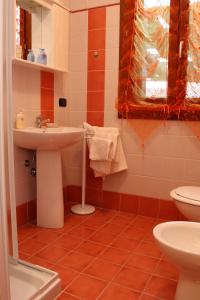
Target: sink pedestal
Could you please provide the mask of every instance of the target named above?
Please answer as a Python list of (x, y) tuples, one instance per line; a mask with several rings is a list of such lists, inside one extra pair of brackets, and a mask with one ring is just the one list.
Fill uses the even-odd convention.
[(60, 151), (37, 150), (37, 225), (41, 227), (54, 228), (60, 228), (64, 226), (64, 210), (62, 182), (61, 154)]

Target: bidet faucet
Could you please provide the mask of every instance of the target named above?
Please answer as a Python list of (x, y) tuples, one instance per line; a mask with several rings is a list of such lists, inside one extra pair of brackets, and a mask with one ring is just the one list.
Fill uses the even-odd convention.
[(37, 115), (35, 122), (36, 128), (40, 128), (45, 127), (48, 125), (46, 124), (50, 122), (50, 119), (43, 119), (43, 118), (40, 114), (38, 117)]

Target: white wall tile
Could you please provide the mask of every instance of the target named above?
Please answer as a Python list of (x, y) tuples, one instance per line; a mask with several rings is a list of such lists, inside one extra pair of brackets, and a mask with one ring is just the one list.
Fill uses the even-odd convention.
[[(25, 118), (25, 126), (35, 126), (35, 120), (36, 116), (40, 114), (40, 71), (14, 65), (13, 68), (13, 125), (15, 125), (16, 114), (21, 110), (23, 110)], [(15, 147), (14, 150), (15, 175), (16, 189), (16, 201), (17, 205), (27, 202), (36, 198), (36, 191), (35, 180), (30, 174), (30, 170), (24, 167), (24, 163), (25, 159), (31, 160), (33, 152)]]
[(106, 30), (106, 49), (119, 48), (119, 32), (118, 28), (114, 27), (107, 27)]
[(23, 110), (25, 117), (25, 122), (26, 126), (33, 126), (35, 117), (40, 109), (40, 74), (38, 70), (34, 70), (15, 65), (13, 68), (13, 122), (15, 121), (16, 115), (20, 110)]
[(83, 91), (75, 91), (69, 92), (69, 96), (68, 100), (69, 104), (69, 110), (72, 111), (86, 111), (87, 109), (87, 91), (85, 90)]
[(117, 70), (118, 72), (119, 68), (119, 48), (109, 48), (111, 49), (106, 49), (106, 58), (105, 69), (108, 70)]
[(87, 90), (87, 71), (83, 72), (70, 72), (69, 77), (69, 90), (70, 92), (85, 91)]
[(71, 111), (69, 114), (69, 116), (70, 126), (75, 127), (82, 127), (83, 122), (87, 121), (86, 120), (86, 112), (84, 111)]
[(80, 172), (80, 168), (71, 168), (67, 166), (63, 168), (63, 186), (72, 185), (77, 185), (81, 186), (82, 180), (82, 172)]
[(87, 52), (88, 42), (88, 13), (87, 11), (83, 11), (78, 13), (70, 14), (70, 27), (69, 25), (70, 30), (69, 39), (69, 55), (73, 53)]
[(192, 158), (190, 159), (185, 161), (186, 174), (185, 175), (185, 180), (192, 180), (197, 182), (197, 185), (199, 185), (200, 179), (200, 160), (196, 160), (195, 157), (193, 160)]
[[(129, 170), (118, 174), (108, 176), (104, 182), (104, 189), (113, 191), (166, 199), (170, 199), (169, 194), (170, 190), (180, 185), (194, 184), (198, 184), (199, 179), (200, 157), (200, 143), (187, 125), (183, 122), (166, 121), (161, 124), (146, 141), (143, 148), (139, 138), (127, 120), (118, 120), (116, 107), (118, 88), (119, 48), (119, 37), (120, 5), (112, 6), (106, 8), (106, 53), (105, 76), (105, 102), (104, 125), (118, 127), (120, 130)], [(71, 59), (69, 77), (69, 99), (68, 124), (75, 126), (79, 126), (86, 118), (87, 96), (87, 49), (88, 45), (87, 24), (88, 17), (87, 12), (81, 12), (70, 15), (70, 46), (69, 57), (71, 54)], [(80, 164), (81, 149), (69, 149), (66, 154), (64, 166), (65, 170), (64, 181), (67, 184), (77, 184), (81, 182), (80, 171), (77, 166)], [(114, 0), (87, 0), (71, 3), (71, 7), (80, 9), (84, 7), (90, 8), (119, 2)]]
[(72, 52), (71, 54), (70, 52), (69, 67), (69, 72), (85, 72), (85, 71), (87, 68), (87, 52)]
[[(116, 31), (116, 36), (119, 32), (120, 18), (120, 5), (116, 5), (116, 6), (107, 7), (106, 12), (106, 27), (109, 28), (115, 27)], [(119, 0), (118, 2), (120, 2)]]
[(24, 164), (26, 159), (31, 161), (33, 157), (33, 151), (31, 151), (19, 148), (15, 146), (14, 147), (14, 153), (15, 161), (14, 159), (15, 170), (15, 174), (16, 194), (16, 201), (17, 205), (24, 203), (28, 201), (33, 200), (36, 198), (36, 185), (35, 187), (36, 181), (36, 177), (32, 177), (30, 173), (30, 169), (26, 167), (25, 166)]
[(87, 8), (91, 8), (96, 7), (107, 5), (119, 3), (119, 0), (87, 0), (87, 4), (86, 2)]

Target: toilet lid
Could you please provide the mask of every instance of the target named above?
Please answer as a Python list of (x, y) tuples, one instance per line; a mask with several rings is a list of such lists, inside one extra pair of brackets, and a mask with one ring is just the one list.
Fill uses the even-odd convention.
[(200, 187), (190, 186), (181, 186), (183, 187), (178, 187), (175, 191), (175, 192), (177, 195), (191, 200), (200, 201)]

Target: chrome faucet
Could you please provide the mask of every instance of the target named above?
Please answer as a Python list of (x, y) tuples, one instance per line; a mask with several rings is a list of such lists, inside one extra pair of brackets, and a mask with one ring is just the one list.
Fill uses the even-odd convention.
[(43, 118), (40, 114), (38, 117), (37, 115), (35, 122), (36, 128), (40, 128), (45, 127), (48, 125), (46, 124), (50, 122), (50, 119), (43, 119)]

